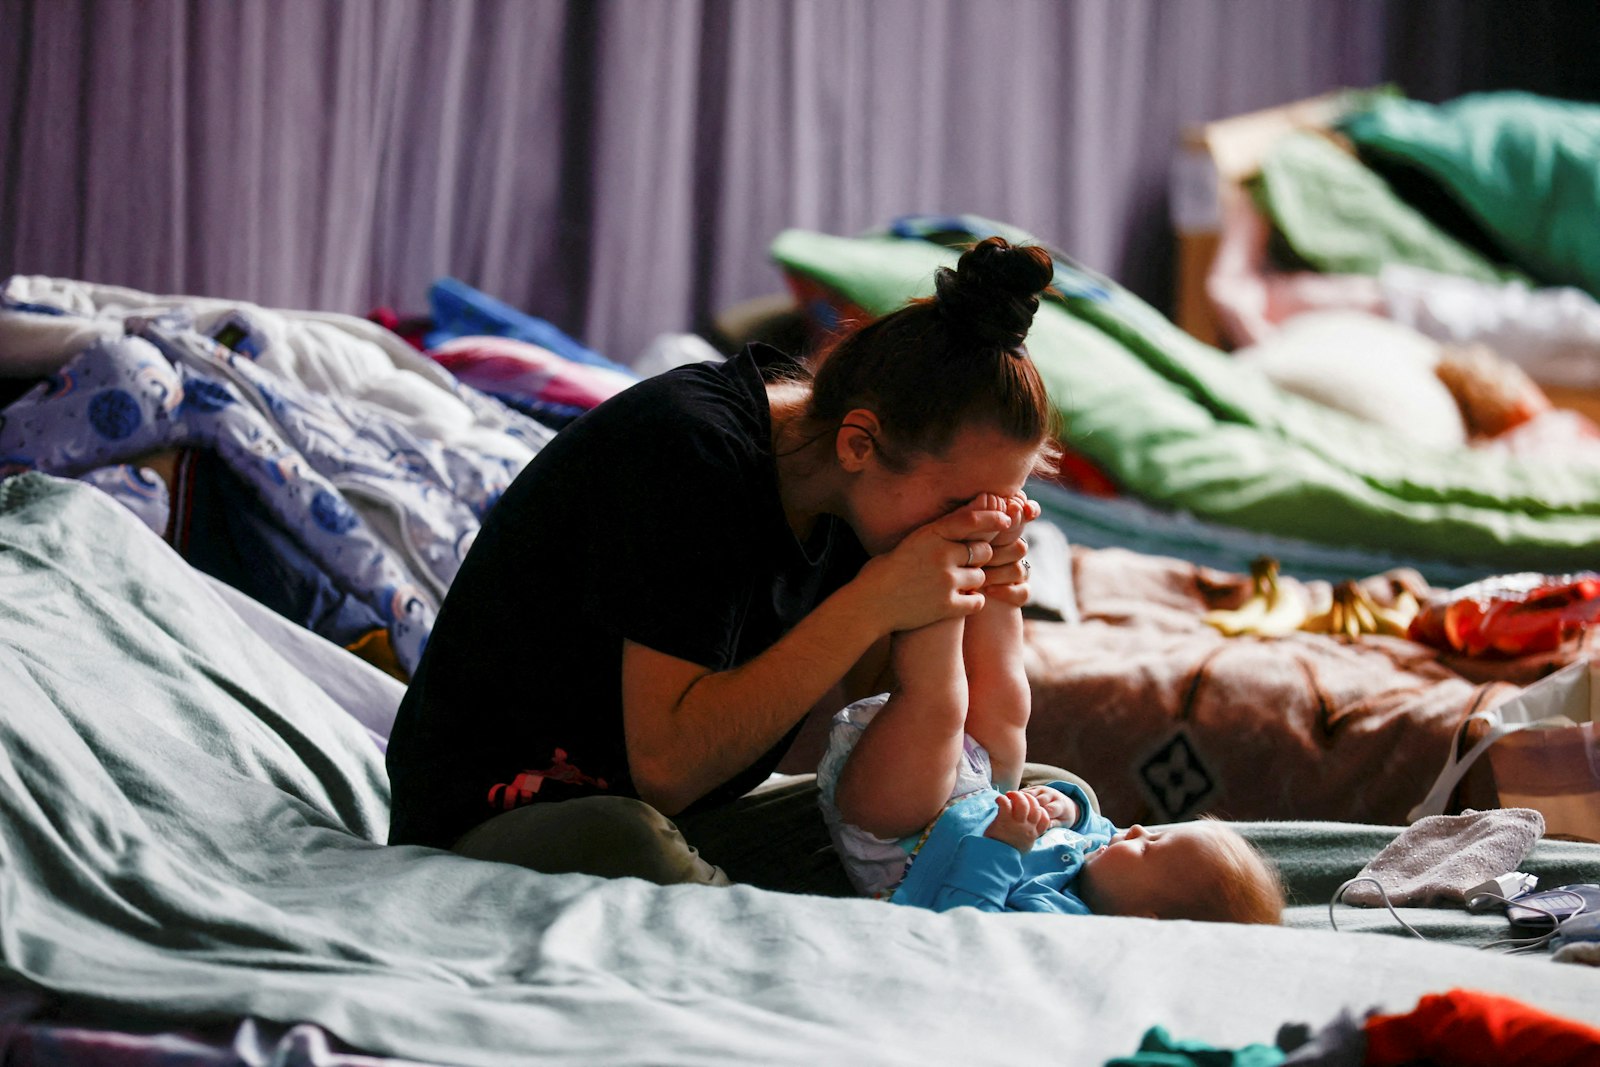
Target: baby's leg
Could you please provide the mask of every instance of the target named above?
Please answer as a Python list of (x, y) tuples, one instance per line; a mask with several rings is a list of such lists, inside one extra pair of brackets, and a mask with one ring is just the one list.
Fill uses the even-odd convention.
[[(965, 729), (990, 755), (995, 788), (1003, 792), (1019, 787), (1026, 754), (1025, 732), (1031, 709), (1031, 697), (1023, 656), (1023, 622), (1020, 609), (991, 596), (980, 611), (966, 620), (962, 654), (970, 698)], [(1009, 500), (1007, 510), (1014, 523), (996, 537), (996, 546), (1012, 542), (1021, 533), (1023, 522), (1021, 501)]]
[(951, 796), (962, 757), (968, 686), (961, 656), (965, 620), (957, 617), (894, 636), (890, 650), (897, 683), (885, 705), (866, 727), (839, 776), (834, 802), (844, 820), (880, 838), (898, 838), (919, 831), (937, 816)]
[(965, 730), (989, 753), (995, 788), (1004, 792), (1019, 787), (1026, 756), (1026, 728), (1031, 709), (1031, 695), (1022, 657), (1022, 620), (1019, 608), (992, 603), (968, 620), (963, 652), (968, 671), (969, 707)]

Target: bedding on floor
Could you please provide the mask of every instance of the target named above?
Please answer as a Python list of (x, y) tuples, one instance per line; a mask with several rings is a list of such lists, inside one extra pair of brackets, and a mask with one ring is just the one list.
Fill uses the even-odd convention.
[[(1578, 463), (1526, 463), (1508, 455), (1430, 447), (1278, 389), (1266, 377), (1187, 335), (1127, 291), (1057, 255), (1059, 300), (1046, 301), (1035, 318), (1028, 346), (1065, 421), (1065, 445), (1097, 465), (1121, 491), (1152, 505), (1232, 527), (1305, 541), (1478, 567), (1485, 574), (1521, 569), (1555, 571), (1587, 567), (1600, 537), (1600, 468)], [(979, 227), (1019, 240), (1028, 236), (1004, 225), (959, 218), (957, 227), (930, 223), (923, 237), (881, 233), (852, 239), (790, 229), (771, 248), (809, 312), (820, 321), (884, 311), (931, 290), (934, 269), (953, 265), (958, 253), (940, 243), (969, 240)]]
[[(1179, 289), (1197, 298), (1179, 305), (1184, 328), (1237, 345), (1251, 344), (1310, 310), (1352, 309), (1385, 316), (1447, 344), (1485, 346), (1588, 415), (1600, 412), (1594, 391), (1600, 380), (1600, 229), (1600, 105), (1517, 92), (1481, 92), (1434, 105), (1395, 94), (1355, 92), (1306, 108), (1309, 101), (1211, 123), (1198, 132), (1212, 176), (1208, 224), (1217, 229), (1214, 257), (1191, 242)], [(1560, 455), (1552, 441), (1542, 454)]]
[[(1027, 667), (1034, 703), (1028, 729), (1030, 758), (1077, 770), (1093, 782), (1107, 814), (1120, 825), (1136, 821), (1164, 822), (1210, 814), (1236, 819), (1325, 819), (1398, 824), (1427, 793), (1468, 714), (1499, 705), (1552, 665), (1546, 661), (1471, 682), (1445, 654), (1406, 639), (1372, 634), (1353, 640), (1299, 631), (1280, 637), (1226, 637), (1203, 620), (1208, 609), (1236, 606), (1247, 594), (1250, 576), (1118, 548), (1089, 549), (1074, 548), (1072, 584), (1079, 620), (1076, 625), (1035, 619), (1026, 623)], [(1284, 580), (1311, 601), (1331, 599), (1327, 582)], [(1370, 579), (1374, 594), (1387, 597), (1391, 573)]]
[(118, 496), (201, 568), (244, 589), (281, 613), (404, 677), (414, 666), (443, 596), (484, 514), (553, 431), (458, 381), (441, 367), (375, 324), (345, 316), (284, 312), (215, 299), (166, 297), (58, 279), (16, 276), (0, 292), (0, 375), (28, 383), (6, 406), (0, 426), (0, 471), (36, 470), (90, 479)]
[[(659, 1064), (760, 1063), (1100, 1062), (1132, 1052), (1150, 1026), (1226, 1048), (1270, 1040), (1284, 1022), (1324, 1026), (1344, 1010), (1409, 1011), (1424, 994), (1462, 987), (1503, 994), (1579, 1022), (1600, 1022), (1600, 970), (1472, 950), (1504, 932), (1495, 916), (1440, 913), (1422, 930), (1457, 944), (1423, 944), (1383, 933), (1331, 933), (1315, 916), (1327, 895), (1395, 835), (1393, 827), (1279, 823), (1243, 824), (1282, 866), (1296, 902), (1288, 930), (1128, 919), (925, 912), (874, 902), (540, 874), (421, 848), (384, 846), (388, 790), (372, 729), (343, 708), (126, 509), (89, 484), (27, 472), (0, 482), (0, 894), (0, 978), (13, 1025), (42, 1014), (59, 1026), (227, 1033), (245, 1017), (279, 1028), (305, 1021), (360, 1052), (434, 1063)], [(1600, 880), (1600, 847), (1542, 841), (1527, 864), (1549, 879)]]

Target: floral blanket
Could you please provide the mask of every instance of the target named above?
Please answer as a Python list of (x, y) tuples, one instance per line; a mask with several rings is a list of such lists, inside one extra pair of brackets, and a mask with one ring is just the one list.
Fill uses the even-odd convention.
[(147, 318), (129, 317), (122, 336), (99, 336), (0, 412), (0, 475), (29, 470), (89, 479), (127, 504), (160, 533), (168, 521), (167, 485), (143, 464), (150, 456), (178, 447), (214, 451), (261, 503), (306, 559), (339, 589), (357, 597), (383, 622), (400, 666), (408, 673), (416, 664), (438, 606), (485, 513), (546, 435), (533, 423), (507, 425), (504, 446), (496, 453), (428, 438), (374, 405), (312, 389), (259, 365), (250, 346), (231, 347), (197, 330), (190, 314), (178, 309)]

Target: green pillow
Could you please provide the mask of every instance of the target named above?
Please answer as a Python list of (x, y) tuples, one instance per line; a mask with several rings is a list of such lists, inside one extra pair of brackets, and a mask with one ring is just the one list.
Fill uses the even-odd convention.
[(1518, 92), (1472, 94), (1438, 106), (1405, 99), (1388, 99), (1347, 121), (1345, 132), (1370, 159), (1406, 163), (1439, 184), (1522, 268), (1546, 283), (1577, 286), (1600, 298), (1600, 105), (1564, 101)]
[(1257, 202), (1294, 255), (1318, 272), (1375, 275), (1386, 265), (1401, 264), (1493, 283), (1516, 274), (1501, 269), (1447, 233), (1395, 194), (1379, 175), (1317, 133), (1300, 133), (1282, 138), (1266, 156), (1252, 186)]

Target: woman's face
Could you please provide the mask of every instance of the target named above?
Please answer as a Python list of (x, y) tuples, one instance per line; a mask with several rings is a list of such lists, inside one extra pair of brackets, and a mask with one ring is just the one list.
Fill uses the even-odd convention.
[(990, 426), (968, 426), (959, 431), (941, 456), (919, 454), (907, 471), (892, 470), (875, 454), (849, 488), (846, 519), (869, 554), (878, 555), (892, 550), (907, 534), (953, 511), (985, 492), (1008, 497), (1021, 491), (1038, 455), (1038, 446), (1021, 443)]

